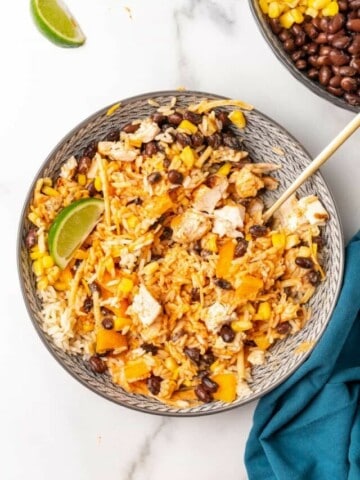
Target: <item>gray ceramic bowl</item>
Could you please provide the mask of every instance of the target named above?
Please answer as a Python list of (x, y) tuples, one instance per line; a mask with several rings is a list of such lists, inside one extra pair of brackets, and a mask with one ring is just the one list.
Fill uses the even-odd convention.
[[(197, 416), (222, 412), (241, 405), (264, 395), (282, 382), (297, 369), (310, 353), (312, 346), (308, 351), (298, 352), (298, 347), (306, 342), (313, 346), (321, 336), (329, 320), (337, 298), (341, 284), (343, 267), (343, 245), (342, 232), (337, 211), (331, 194), (320, 173), (315, 174), (299, 191), (300, 195), (317, 194), (330, 214), (330, 220), (324, 230), (324, 237), (326, 244), (324, 251), (324, 267), (328, 278), (318, 289), (311, 301), (312, 317), (304, 329), (298, 333), (277, 343), (271, 348), (268, 362), (264, 365), (253, 369), (252, 394), (247, 397), (228, 404), (216, 402), (182, 410), (169, 407), (151, 398), (140, 395), (129, 394), (113, 384), (108, 376), (94, 374), (80, 357), (69, 355), (55, 346), (51, 338), (43, 331), (40, 313), (41, 305), (36, 295), (35, 279), (31, 269), (31, 264), (25, 244), (25, 237), (29, 227), (27, 216), (34, 186), (37, 179), (44, 176), (56, 177), (62, 164), (72, 155), (77, 155), (93, 140), (100, 140), (115, 127), (119, 128), (134, 119), (150, 115), (155, 109), (149, 105), (148, 99), (152, 98), (161, 104), (168, 104), (172, 96), (176, 96), (179, 105), (184, 106), (204, 98), (223, 98), (215, 95), (196, 92), (181, 92), (171, 91), (146, 94), (121, 101), (121, 107), (111, 116), (106, 115), (107, 107), (94, 114), (72, 130), (55, 148), (45, 161), (30, 188), (21, 217), (18, 240), (18, 264), (21, 287), (26, 305), (31, 319), (40, 337), (52, 355), (73, 377), (98, 394), (120, 405), (148, 413), (177, 416)], [(278, 175), (281, 182), (281, 190), (287, 187), (310, 162), (309, 156), (303, 148), (288, 132), (257, 110), (246, 112), (247, 126), (242, 135), (245, 147), (255, 161), (277, 162), (283, 166)], [(266, 200), (269, 205), (279, 193), (269, 192)], [(282, 156), (274, 152), (273, 147), (279, 147), (286, 153)]]
[(282, 43), (272, 31), (269, 25), (266, 17), (261, 11), (258, 0), (249, 0), (250, 8), (261, 33), (276, 56), (296, 79), (319, 96), (339, 107), (355, 112), (360, 112), (360, 106), (352, 106), (349, 104), (342, 98), (337, 97), (331, 94), (317, 82), (310, 80), (306, 74), (297, 69), (289, 56), (284, 49)]

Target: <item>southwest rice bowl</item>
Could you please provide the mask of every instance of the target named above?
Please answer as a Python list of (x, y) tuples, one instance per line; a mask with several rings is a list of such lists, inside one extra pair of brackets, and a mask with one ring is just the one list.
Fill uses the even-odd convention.
[[(216, 400), (231, 402), (250, 394), (251, 367), (266, 362), (267, 351), (276, 341), (299, 331), (312, 315), (307, 303), (326, 276), (321, 267), (322, 228), (329, 216), (317, 196), (291, 197), (268, 224), (263, 223), (263, 192), (278, 188), (277, 171), (280, 167), (273, 163), (258, 163), (244, 150), (240, 137), (246, 125), (246, 112), (253, 108), (244, 102), (227, 100), (205, 101), (179, 109), (175, 96), (170, 105), (159, 106), (151, 117), (141, 118), (112, 132), (104, 141), (90, 143), (81, 156), (70, 158), (63, 164), (58, 178), (41, 178), (36, 183), (28, 217), (32, 225), (26, 238), (42, 309), (42, 329), (50, 335), (57, 346), (70, 354), (81, 355), (92, 371), (99, 375), (110, 374), (113, 382), (129, 392), (151, 396), (172, 407), (187, 408)], [(49, 253), (48, 232), (59, 212), (77, 200), (91, 197), (103, 200), (104, 213), (89, 236), (74, 252), (65, 268), (60, 268)], [(225, 106), (232, 109), (230, 113), (221, 110)]]

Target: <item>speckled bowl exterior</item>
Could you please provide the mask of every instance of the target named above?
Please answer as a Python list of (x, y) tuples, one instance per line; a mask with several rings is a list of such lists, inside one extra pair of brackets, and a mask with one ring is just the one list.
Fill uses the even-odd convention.
[[(215, 95), (197, 92), (184, 92), (171, 91), (146, 94), (121, 101), (121, 107), (110, 116), (106, 114), (109, 107), (104, 108), (87, 119), (69, 133), (55, 148), (50, 154), (39, 171), (29, 191), (21, 217), (18, 240), (18, 267), (21, 286), (25, 302), (31, 319), (44, 344), (55, 358), (73, 377), (98, 394), (120, 405), (148, 413), (176, 416), (198, 416), (221, 412), (237, 407), (262, 396), (284, 381), (303, 363), (324, 331), (332, 313), (341, 285), (343, 269), (343, 242), (342, 231), (337, 211), (331, 194), (320, 172), (314, 175), (299, 190), (300, 195), (317, 194), (331, 217), (324, 230), (325, 247), (323, 253), (324, 258), (323, 263), (327, 276), (326, 281), (320, 285), (310, 303), (312, 310), (312, 317), (304, 329), (296, 334), (276, 343), (270, 350), (267, 363), (253, 369), (253, 379), (250, 385), (252, 392), (248, 397), (237, 400), (230, 404), (215, 402), (186, 409), (178, 409), (167, 406), (152, 398), (128, 393), (112, 383), (108, 375), (98, 375), (92, 372), (80, 356), (70, 355), (56, 347), (51, 338), (42, 330), (41, 303), (36, 294), (35, 278), (32, 272), (30, 259), (25, 244), (25, 237), (29, 227), (27, 216), (34, 186), (37, 179), (44, 176), (57, 177), (61, 166), (71, 155), (79, 155), (91, 140), (102, 140), (113, 128), (119, 128), (133, 120), (147, 116), (156, 110), (148, 104), (148, 99), (152, 98), (162, 105), (168, 104), (172, 96), (177, 96), (177, 105), (184, 106), (204, 98), (223, 98)], [(309, 156), (303, 148), (288, 132), (257, 110), (246, 112), (247, 126), (241, 133), (245, 148), (255, 162), (275, 162), (282, 166), (277, 175), (281, 182), (279, 192), (268, 192), (265, 201), (269, 206), (282, 190), (288, 186), (310, 162)], [(286, 153), (282, 156), (274, 152), (273, 147), (279, 147)], [(308, 349), (301, 349), (306, 344)]]
[(290, 57), (285, 51), (282, 43), (272, 31), (265, 16), (262, 12), (259, 5), (259, 0), (249, 0), (250, 8), (260, 31), (276, 56), (283, 64), (293, 76), (305, 86), (321, 97), (335, 105), (353, 112), (360, 112), (360, 107), (350, 105), (342, 98), (337, 97), (331, 94), (323, 87), (318, 83), (309, 79), (309, 77), (303, 72), (297, 69)]

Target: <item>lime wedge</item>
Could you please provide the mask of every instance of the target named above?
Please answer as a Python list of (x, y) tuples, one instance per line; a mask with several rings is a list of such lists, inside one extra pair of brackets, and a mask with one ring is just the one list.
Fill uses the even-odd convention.
[(60, 0), (31, 0), (30, 8), (35, 22), (38, 28), (49, 40), (58, 45), (65, 47), (75, 47), (80, 46), (84, 43), (86, 38), (77, 22), (65, 4)]
[(55, 218), (49, 230), (48, 241), (50, 254), (55, 262), (60, 268), (64, 269), (71, 259), (75, 251), (86, 239), (99, 221), (104, 209), (104, 203), (102, 199), (89, 198), (77, 200), (62, 210)]

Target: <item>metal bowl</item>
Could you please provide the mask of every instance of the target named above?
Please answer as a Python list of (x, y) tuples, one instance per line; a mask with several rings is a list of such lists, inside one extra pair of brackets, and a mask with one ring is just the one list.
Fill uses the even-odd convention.
[(250, 7), (251, 11), (261, 33), (276, 56), (294, 77), (313, 92), (319, 96), (335, 105), (353, 112), (360, 112), (360, 106), (353, 106), (349, 104), (342, 98), (337, 97), (331, 94), (317, 82), (313, 81), (303, 72), (297, 69), (291, 58), (284, 49), (282, 43), (272, 31), (267, 20), (267, 17), (263, 13), (260, 8), (258, 0), (249, 0)]
[[(308, 356), (325, 329), (334, 307), (341, 284), (343, 268), (343, 241), (341, 225), (332, 195), (320, 173), (314, 175), (299, 190), (300, 195), (317, 194), (331, 216), (324, 230), (325, 243), (323, 264), (327, 275), (326, 281), (320, 285), (310, 303), (312, 310), (312, 318), (301, 331), (272, 345), (267, 364), (253, 368), (253, 379), (250, 385), (252, 392), (249, 396), (237, 400), (230, 404), (223, 403), (219, 401), (185, 409), (172, 408), (150, 397), (128, 393), (112, 382), (109, 376), (94, 374), (80, 356), (70, 355), (54, 345), (52, 338), (42, 330), (41, 303), (36, 294), (35, 276), (32, 272), (31, 263), (25, 244), (25, 237), (30, 225), (27, 218), (36, 180), (42, 176), (57, 177), (61, 166), (70, 156), (80, 154), (92, 140), (99, 140), (116, 127), (119, 128), (132, 120), (147, 116), (156, 110), (147, 101), (152, 98), (162, 105), (168, 104), (173, 96), (177, 96), (177, 105), (184, 106), (204, 98), (215, 99), (224, 98), (215, 95), (197, 92), (166, 91), (146, 94), (120, 101), (122, 105), (111, 116), (107, 115), (108, 107), (104, 108), (85, 120), (66, 135), (48, 156), (30, 187), (20, 220), (17, 251), (19, 275), (24, 300), (33, 324), (44, 344), (59, 363), (75, 378), (85, 386), (107, 399), (126, 407), (148, 413), (175, 416), (198, 416), (222, 412), (241, 405), (258, 398), (267, 393), (282, 382), (296, 370)], [(241, 136), (245, 147), (255, 161), (277, 162), (282, 168), (278, 173), (282, 190), (286, 188), (310, 162), (310, 157), (304, 149), (288, 132), (256, 109), (246, 113), (247, 125)], [(268, 205), (278, 196), (279, 192), (268, 192), (265, 200)], [(285, 154), (280, 156), (275, 147), (282, 149)], [(298, 347), (308, 345), (308, 350)]]

